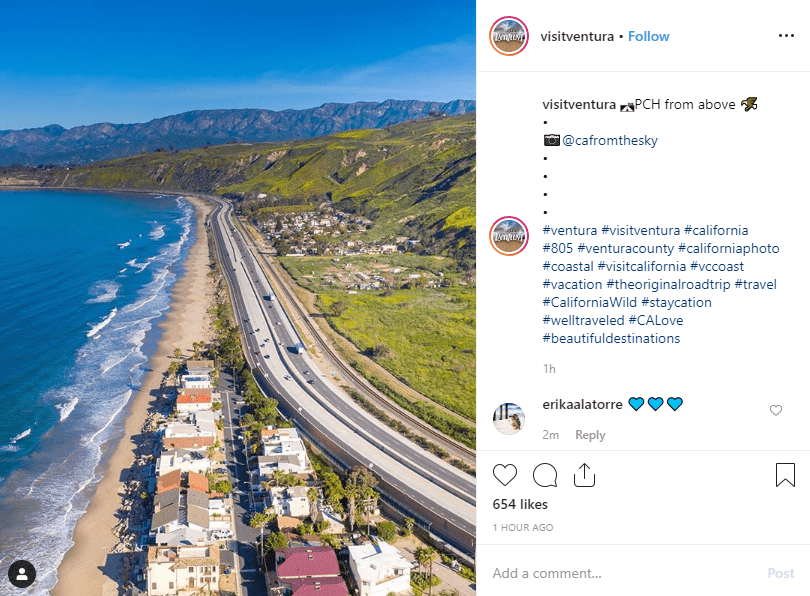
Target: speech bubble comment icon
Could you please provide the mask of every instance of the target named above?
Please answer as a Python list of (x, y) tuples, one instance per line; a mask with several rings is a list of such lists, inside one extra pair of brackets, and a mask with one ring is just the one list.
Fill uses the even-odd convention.
[(539, 464), (534, 470), (533, 475), (534, 482), (541, 487), (557, 487), (557, 472), (553, 465), (546, 463)]

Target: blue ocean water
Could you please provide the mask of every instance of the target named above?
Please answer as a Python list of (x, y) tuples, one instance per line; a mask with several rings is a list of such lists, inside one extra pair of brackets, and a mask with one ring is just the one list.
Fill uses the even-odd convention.
[(0, 413), (0, 569), (5, 570), (14, 559), (29, 559), (37, 568), (37, 593), (45, 594), (55, 583), (57, 566), (70, 545), (75, 523), (85, 510), (97, 478), (94, 470), (124, 430), (122, 411), (141, 381), (159, 335), (158, 323), (169, 307), (171, 287), (182, 272), (182, 265), (194, 235), (193, 207), (181, 198), (60, 191), (0, 191)]

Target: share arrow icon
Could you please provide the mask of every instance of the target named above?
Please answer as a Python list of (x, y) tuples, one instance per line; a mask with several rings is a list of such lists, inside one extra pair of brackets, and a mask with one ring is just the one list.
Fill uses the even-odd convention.
[(589, 474), (590, 467), (584, 462), (579, 469), (583, 472), (580, 474), (575, 472), (574, 481), (574, 485), (577, 487), (595, 487), (595, 474)]

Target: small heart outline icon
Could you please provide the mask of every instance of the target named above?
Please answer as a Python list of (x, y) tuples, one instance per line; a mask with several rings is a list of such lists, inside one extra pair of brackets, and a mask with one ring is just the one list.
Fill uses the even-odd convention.
[(648, 399), (648, 403), (653, 410), (656, 411), (663, 405), (663, 399), (659, 397), (657, 398), (650, 398)]
[(667, 399), (667, 404), (671, 407), (673, 411), (677, 411), (679, 407), (683, 404), (683, 399), (679, 397), (675, 398), (671, 397)]
[(636, 397), (634, 398), (630, 398), (629, 401), (629, 405), (636, 411), (637, 411), (642, 407), (644, 403), (644, 399), (640, 397)]
[(771, 405), (770, 408), (771, 413), (775, 416), (777, 416), (781, 413), (782, 409), (782, 405)]
[(503, 486), (507, 486), (517, 475), (517, 469), (515, 465), (511, 464), (503, 465), (505, 464), (496, 464), (493, 469), (493, 474), (496, 478)]

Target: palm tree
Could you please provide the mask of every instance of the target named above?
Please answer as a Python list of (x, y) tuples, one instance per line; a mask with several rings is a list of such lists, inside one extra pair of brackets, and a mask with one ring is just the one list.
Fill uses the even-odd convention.
[(403, 521), (403, 525), (406, 532), (406, 535), (410, 535), (413, 531), (414, 526), (416, 521), (412, 518), (405, 518)]
[(430, 565), (430, 569), (428, 573), (423, 572), (426, 578), (427, 583), (429, 587), (429, 593), (432, 594), (432, 564), (436, 551), (430, 545), (425, 547), (417, 547), (414, 552), (415, 559), (419, 565), (420, 571)]
[(318, 511), (317, 505), (319, 496), (316, 488), (310, 488), (307, 492), (307, 496), (310, 506), (310, 518), (314, 524)]
[(344, 491), (345, 496), (348, 500), (347, 517), (350, 532), (354, 530), (355, 523), (356, 503), (361, 494), (360, 487), (355, 484), (347, 484)]
[(280, 469), (277, 469), (273, 470), (273, 477), (276, 486), (279, 486), (283, 475), (283, 473)]

